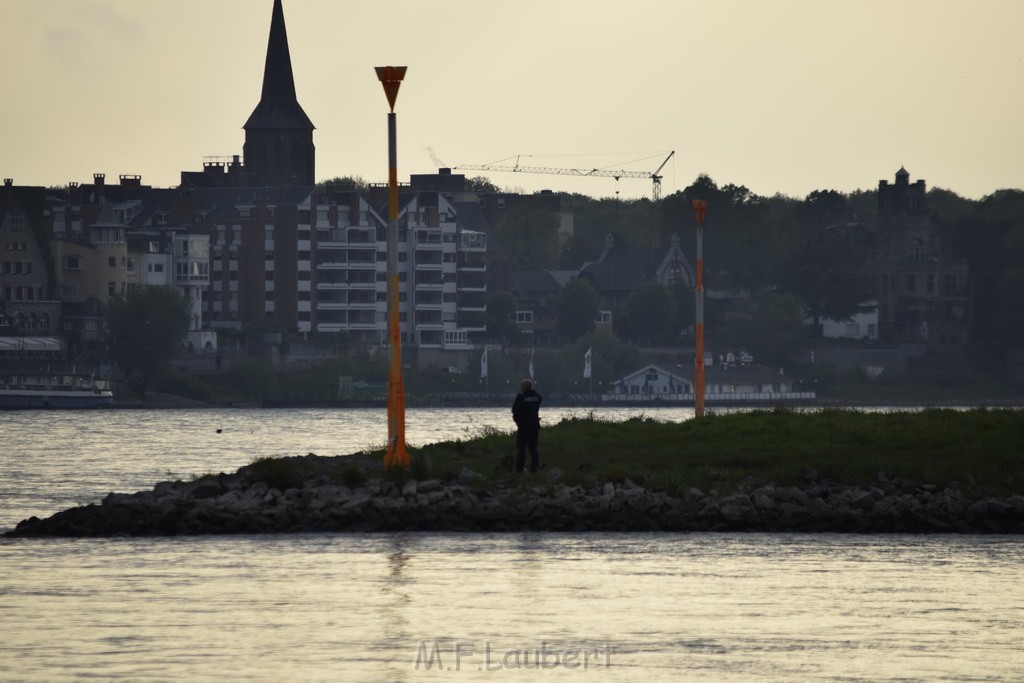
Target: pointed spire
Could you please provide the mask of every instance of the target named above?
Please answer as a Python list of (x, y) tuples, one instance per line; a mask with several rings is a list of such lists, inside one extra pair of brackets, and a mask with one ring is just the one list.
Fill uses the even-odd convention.
[(273, 10), (267, 50), (261, 99), (243, 128), (279, 128), (311, 130), (315, 128), (297, 101), (287, 36), (281, 0), (274, 0)]

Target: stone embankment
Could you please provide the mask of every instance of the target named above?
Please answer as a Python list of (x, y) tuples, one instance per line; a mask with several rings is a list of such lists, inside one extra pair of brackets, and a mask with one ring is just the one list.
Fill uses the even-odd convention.
[(66, 536), (71, 537), (304, 532), (451, 531), (718, 531), (895, 533), (1024, 533), (1024, 497), (972, 497), (959, 488), (942, 489), (879, 476), (871, 487), (838, 486), (813, 477), (800, 487), (767, 485), (725, 495), (690, 489), (677, 495), (646, 489), (629, 481), (599, 484), (589, 488), (564, 484), (557, 469), (547, 473), (547, 483), (524, 489), (509, 473), (494, 483), (468, 468), (450, 482), (433, 479), (397, 483), (385, 477), (344, 486), (335, 479), (318, 475), (280, 489), (255, 476), (249, 466), (232, 475), (212, 475), (193, 482), (162, 482), (149, 491), (127, 494), (110, 493), (101, 503), (73, 508), (41, 520), (32, 516), (4, 535), (10, 537)]

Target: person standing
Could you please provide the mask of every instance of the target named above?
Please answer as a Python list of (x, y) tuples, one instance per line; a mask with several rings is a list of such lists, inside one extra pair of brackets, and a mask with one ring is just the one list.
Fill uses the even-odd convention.
[(529, 379), (523, 379), (521, 384), (520, 390), (513, 403), (512, 410), (513, 419), (517, 427), (517, 436), (516, 440), (517, 454), (515, 468), (517, 472), (523, 472), (525, 465), (525, 451), (529, 450), (531, 457), (530, 472), (537, 472), (539, 468), (539, 455), (538, 448), (540, 421), (539, 412), (542, 401), (541, 395), (533, 389), (533, 382)]

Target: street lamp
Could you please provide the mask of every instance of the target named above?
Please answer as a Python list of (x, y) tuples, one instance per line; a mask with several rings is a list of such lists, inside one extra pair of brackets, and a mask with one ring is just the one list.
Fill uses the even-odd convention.
[(395, 101), (407, 67), (384, 66), (375, 68), (377, 76), (383, 86), (390, 108), (388, 116), (389, 186), (389, 220), (386, 244), (387, 313), (390, 347), (390, 363), (388, 381), (388, 441), (384, 464), (386, 468), (399, 467), (408, 469), (410, 464), (405, 442), (405, 405), (401, 361), (401, 339), (399, 317), (398, 231), (398, 198)]

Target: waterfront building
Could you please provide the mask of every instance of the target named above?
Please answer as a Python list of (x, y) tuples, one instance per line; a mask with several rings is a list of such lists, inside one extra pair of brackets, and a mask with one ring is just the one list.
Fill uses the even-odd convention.
[(902, 343), (915, 343), (936, 351), (959, 351), (970, 341), (973, 318), (972, 296), (967, 259), (954, 256), (951, 231), (941, 223), (927, 205), (925, 181), (920, 179), (911, 184), (909, 173), (903, 167), (896, 173), (894, 184), (881, 179), (878, 189), (878, 222), (872, 226), (863, 226), (861, 236), (868, 255), (867, 273), (878, 288), (879, 337), (884, 340)]

